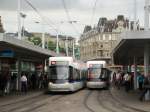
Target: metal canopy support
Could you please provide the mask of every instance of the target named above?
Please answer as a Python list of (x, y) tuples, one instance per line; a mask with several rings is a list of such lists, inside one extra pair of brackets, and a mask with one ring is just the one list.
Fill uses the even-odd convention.
[(147, 76), (148, 76), (148, 72), (149, 72), (148, 68), (149, 64), (149, 45), (147, 44), (145, 44), (144, 51), (144, 75)]
[(134, 90), (138, 89), (137, 88), (137, 59), (135, 55), (134, 57)]
[(21, 90), (21, 81), (20, 83), (21, 75), (21, 58), (19, 56), (17, 59), (18, 72), (17, 81), (17, 90)]
[(146, 31), (149, 30), (149, 15), (150, 9), (149, 4), (149, 0), (145, 0), (145, 8), (144, 6), (145, 10), (145, 17), (144, 28)]

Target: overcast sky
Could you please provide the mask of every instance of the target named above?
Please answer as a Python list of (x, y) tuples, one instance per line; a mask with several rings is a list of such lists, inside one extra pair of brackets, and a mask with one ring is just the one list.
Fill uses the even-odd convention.
[[(64, 9), (62, 0), (28, 0), (40, 13), (44, 18), (45, 22), (42, 26), (42, 21), (39, 15), (27, 4), (25, 0), (21, 0), (21, 11), (27, 15), (25, 19), (25, 28), (30, 32), (42, 32), (44, 28), (44, 30), (48, 33), (56, 34), (55, 33), (54, 28), (58, 28), (60, 30), (60, 34), (76, 36), (79, 37), (79, 34), (82, 33), (85, 24), (90, 25), (97, 24), (99, 18), (102, 17), (106, 17), (109, 19), (113, 19), (117, 17), (117, 15), (123, 15), (131, 20), (133, 20), (134, 14), (134, 0), (97, 0), (97, 1), (94, 14), (92, 14), (92, 10), (94, 5), (95, 0), (64, 0), (70, 16), (72, 21), (77, 21), (77, 23), (72, 25), (66, 22), (68, 21), (67, 16)], [(0, 0), (0, 16), (2, 16), (2, 22), (4, 26), (5, 31), (8, 32), (16, 32), (17, 30), (17, 0)], [(144, 1), (146, 0), (137, 0), (137, 15), (139, 16), (136, 18), (140, 20), (140, 23), (143, 27), (144, 13)], [(41, 22), (38, 24), (34, 22), (38, 22), (36, 21)], [(62, 24), (61, 21), (66, 21)], [(92, 15), (94, 15), (93, 18), (93, 22), (92, 19)]]

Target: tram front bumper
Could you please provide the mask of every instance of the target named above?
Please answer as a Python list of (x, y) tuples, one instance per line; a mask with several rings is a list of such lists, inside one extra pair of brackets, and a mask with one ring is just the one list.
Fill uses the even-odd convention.
[(103, 88), (107, 87), (107, 86), (106, 82), (100, 82), (88, 81), (87, 83), (87, 87), (90, 88)]
[(61, 91), (59, 92), (64, 91), (73, 91), (74, 90), (73, 85), (67, 82), (62, 84), (58, 84), (50, 82), (48, 86), (48, 90), (51, 91)]

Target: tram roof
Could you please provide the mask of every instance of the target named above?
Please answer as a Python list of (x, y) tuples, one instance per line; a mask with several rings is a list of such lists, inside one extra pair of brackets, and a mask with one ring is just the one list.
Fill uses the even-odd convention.
[(51, 62), (52, 61), (72, 61), (73, 63), (73, 57), (67, 57), (63, 56), (65, 57), (51, 57), (49, 58)]
[(87, 64), (106, 64), (106, 61), (100, 60), (102, 61), (98, 60), (100, 61), (87, 61)]
[(32, 52), (36, 53), (41, 54), (48, 57), (51, 56), (56, 56), (57, 54), (53, 51), (45, 49), (42, 48), (31, 44), (25, 41), (20, 40), (16, 38), (11, 37), (7, 37), (3, 34), (0, 34), (0, 43), (1, 47), (7, 48), (7, 46), (12, 47), (18, 48), (20, 51), (28, 52), (26, 51), (31, 52)]
[(137, 64), (143, 64), (144, 62), (144, 48), (145, 44), (149, 44), (150, 46), (150, 31), (126, 31), (128, 32), (123, 32), (120, 37), (120, 40), (119, 40), (117, 45), (112, 52), (113, 57), (114, 59), (114, 63), (116, 64), (127, 65), (132, 64), (134, 63), (134, 59), (136, 56)]

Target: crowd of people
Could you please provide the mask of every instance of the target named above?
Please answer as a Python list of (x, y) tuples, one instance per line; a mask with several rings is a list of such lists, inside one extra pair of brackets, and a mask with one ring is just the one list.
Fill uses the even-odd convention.
[(133, 88), (133, 76), (135, 76), (131, 73), (127, 72), (126, 73), (119, 71), (116, 72), (118, 73), (114, 73), (113, 78), (114, 85), (115, 85), (119, 90), (121, 86), (124, 86), (125, 87), (125, 91), (127, 92), (131, 89)]
[[(121, 71), (116, 71), (118, 72), (114, 73), (113, 78), (113, 84), (118, 88), (116, 89), (120, 89), (120, 87), (124, 87), (125, 91), (128, 92), (134, 88), (134, 73), (132, 72), (127, 72), (125, 73)], [(138, 88), (141, 94), (139, 100), (140, 98), (140, 102), (141, 101), (144, 99), (145, 95), (150, 89), (150, 75), (146, 76), (143, 75), (145, 74), (138, 72), (137, 73), (137, 82)]]
[(20, 77), (21, 75), (20, 79), (18, 76), (20, 76), (16, 73), (13, 73), (8, 70), (2, 70), (0, 73), (0, 95), (3, 96), (7, 94), (11, 94), (10, 93), (18, 91), (18, 89), (17, 89), (19, 86), (16, 85), (20, 83), (20, 87), (19, 91), (20, 89), (22, 93), (27, 93), (28, 90), (43, 89), (47, 87), (48, 80), (47, 75), (46, 73), (40, 72), (21, 72)]

